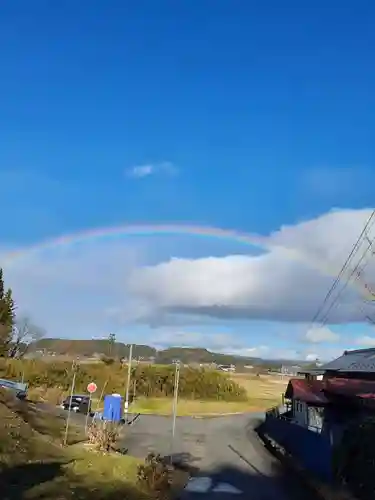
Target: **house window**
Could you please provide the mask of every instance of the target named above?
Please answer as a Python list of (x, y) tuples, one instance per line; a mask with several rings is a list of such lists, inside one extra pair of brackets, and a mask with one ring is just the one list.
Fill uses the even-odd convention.
[(318, 407), (308, 407), (308, 425), (316, 430), (321, 430), (323, 423), (323, 409)]
[(307, 406), (305, 402), (297, 400), (294, 400), (294, 413), (293, 415), (295, 423), (304, 427), (308, 426), (308, 419)]
[(297, 400), (296, 403), (296, 411), (299, 412), (303, 412), (304, 410), (304, 406), (303, 402)]

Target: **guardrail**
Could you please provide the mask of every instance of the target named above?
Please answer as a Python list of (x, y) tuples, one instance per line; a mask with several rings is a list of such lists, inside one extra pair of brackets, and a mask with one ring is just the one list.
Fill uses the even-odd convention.
[(23, 398), (27, 396), (28, 384), (19, 382), (12, 381), (5, 379), (0, 379), (0, 387), (13, 391), (19, 397), (23, 397)]

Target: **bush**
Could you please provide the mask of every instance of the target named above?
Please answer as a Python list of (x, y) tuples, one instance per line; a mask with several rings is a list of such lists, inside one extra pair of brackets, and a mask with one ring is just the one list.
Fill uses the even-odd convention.
[(100, 421), (98, 422), (94, 422), (89, 426), (88, 431), (88, 439), (90, 444), (92, 444), (97, 451), (105, 452), (109, 452), (114, 450), (117, 441), (119, 436), (119, 425), (111, 422)]
[(145, 458), (145, 463), (138, 466), (137, 479), (139, 484), (142, 489), (159, 497), (166, 497), (171, 487), (171, 477), (170, 470), (165, 460), (158, 454), (151, 453)]
[[(233, 401), (246, 400), (247, 396), (245, 389), (239, 385), (226, 374), (217, 371), (182, 367), (180, 373), (179, 395), (183, 398), (191, 399)], [(0, 359), (0, 377), (20, 381), (23, 375), (30, 388), (54, 388), (64, 393), (69, 392), (73, 376), (71, 362), (60, 362), (50, 363), (34, 360), (12, 360)], [(132, 384), (135, 383), (137, 396), (144, 397), (172, 397), (174, 387), (174, 366), (146, 365), (139, 365), (132, 369)], [(75, 392), (86, 392), (87, 383), (95, 381), (100, 391), (106, 383), (106, 393), (123, 393), (127, 371), (127, 367), (121, 367), (119, 363), (109, 364), (80, 364), (76, 377)]]
[(101, 358), (101, 360), (104, 364), (108, 366), (112, 365), (116, 362), (115, 358), (111, 357), (110, 357), (103, 355)]

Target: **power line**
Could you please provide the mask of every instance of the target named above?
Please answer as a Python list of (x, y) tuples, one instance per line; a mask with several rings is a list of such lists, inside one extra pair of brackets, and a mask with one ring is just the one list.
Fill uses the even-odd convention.
[[(352, 271), (347, 278), (345, 282), (326, 312), (322, 321), (323, 325), (327, 323), (329, 314), (337, 303), (340, 297), (347, 287), (354, 275), (355, 275), (358, 280), (361, 273), (359, 270), (361, 264), (365, 258), (367, 254), (373, 245), (375, 241), (375, 236), (371, 241), (369, 240), (368, 246), (365, 250), (355, 266)], [(366, 284), (364, 288), (367, 288)], [(361, 269), (363, 270), (365, 266)]]
[[(367, 237), (367, 232), (371, 223), (373, 225), (375, 221), (375, 210), (373, 210), (364, 227), (355, 243), (352, 248), (349, 254), (337, 276), (334, 282), (328, 291), (321, 305), (318, 309), (313, 318), (311, 322), (313, 324), (316, 322), (330, 298), (332, 294), (335, 290), (338, 285), (351, 262), (357, 253), (362, 243), (362, 239)], [(336, 298), (335, 303), (338, 297), (342, 293), (343, 289)], [(363, 255), (359, 262), (363, 261), (364, 255)], [(328, 312), (332, 309), (333, 305), (332, 304)], [(367, 250), (371, 247), (372, 243), (370, 244)], [(358, 263), (355, 269), (358, 269)], [(327, 313), (324, 318), (327, 319)], [(347, 281), (349, 282), (350, 277)]]

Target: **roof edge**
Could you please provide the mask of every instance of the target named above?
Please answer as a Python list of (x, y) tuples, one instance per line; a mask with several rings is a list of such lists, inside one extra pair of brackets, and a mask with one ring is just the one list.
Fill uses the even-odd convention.
[(355, 353), (369, 353), (371, 352), (375, 353), (375, 347), (370, 347), (372, 348), (366, 348), (349, 350), (345, 350), (343, 353), (343, 355), (347, 355)]
[(322, 369), (319, 367), (320, 368), (315, 368), (303, 370), (300, 370), (296, 373), (301, 374), (305, 374), (320, 375), (324, 375), (326, 370)]

